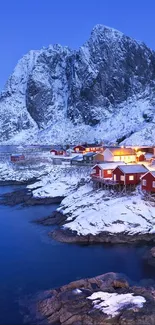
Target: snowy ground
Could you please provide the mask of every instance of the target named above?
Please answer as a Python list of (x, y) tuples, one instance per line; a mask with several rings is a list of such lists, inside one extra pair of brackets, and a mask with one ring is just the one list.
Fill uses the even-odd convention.
[(9, 181), (15, 181), (17, 182), (28, 181), (33, 178), (39, 178), (43, 175), (50, 173), (51, 169), (52, 168), (51, 163), (39, 162), (39, 161), (34, 164), (28, 164), (24, 162), (19, 164), (17, 163), (15, 163), (15, 164), (8, 161), (4, 162), (0, 162), (0, 182)]
[(118, 315), (120, 313), (123, 308), (128, 309), (132, 309), (136, 307), (138, 308), (142, 308), (144, 303), (147, 302), (145, 298), (141, 296), (136, 296), (135, 297), (133, 293), (122, 294), (114, 293), (110, 293), (99, 291), (101, 292), (96, 292), (91, 295), (91, 296), (87, 298), (92, 301), (94, 308), (98, 309), (109, 316), (114, 317)]
[[(85, 167), (65, 166), (61, 165), (59, 166), (55, 166), (53, 165), (49, 174), (45, 176), (41, 177), (40, 181), (28, 186), (28, 188), (32, 190), (33, 196), (36, 198), (57, 197), (63, 197), (68, 195), (77, 189), (81, 182), (89, 180), (90, 171), (90, 167)], [(36, 190), (36, 187), (40, 187), (38, 188)]]
[(151, 234), (155, 233), (155, 204), (148, 201), (143, 200), (141, 196), (138, 192), (130, 196), (117, 197), (103, 190), (93, 191), (91, 184), (87, 184), (82, 186), (75, 192), (68, 196), (62, 201), (59, 211), (68, 216), (67, 221), (68, 223), (64, 227), (77, 232), (78, 235), (83, 235), (85, 236), (89, 234), (96, 235), (102, 232), (107, 232), (111, 235), (117, 233), (125, 233), (131, 235), (143, 233), (144, 234), (148, 233)]

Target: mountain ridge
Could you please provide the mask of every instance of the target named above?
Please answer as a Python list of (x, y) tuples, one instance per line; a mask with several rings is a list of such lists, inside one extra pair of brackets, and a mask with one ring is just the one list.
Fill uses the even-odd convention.
[(77, 50), (73, 50), (68, 47), (57, 44), (42, 49), (28, 52), (18, 63), (0, 95), (0, 143), (36, 143), (63, 143), (102, 140), (108, 143), (119, 143), (135, 145), (155, 143), (155, 136), (154, 132), (155, 120), (154, 116), (155, 108), (155, 52), (147, 47), (144, 43), (140, 43), (112, 28), (99, 24), (94, 27), (88, 40)]

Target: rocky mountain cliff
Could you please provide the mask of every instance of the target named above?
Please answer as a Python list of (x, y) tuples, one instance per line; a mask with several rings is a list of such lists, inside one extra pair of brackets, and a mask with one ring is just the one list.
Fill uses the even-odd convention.
[(20, 60), (0, 96), (0, 141), (4, 143), (44, 142), (49, 143), (62, 143), (101, 140), (112, 143), (116, 142), (137, 145), (141, 143), (146, 144), (155, 143), (155, 134), (154, 130), (155, 124), (155, 52), (151, 50), (143, 43), (139, 43), (116, 30), (98, 24), (93, 29), (89, 39), (79, 50), (74, 51), (66, 47), (56, 45), (36, 51), (31, 51)]

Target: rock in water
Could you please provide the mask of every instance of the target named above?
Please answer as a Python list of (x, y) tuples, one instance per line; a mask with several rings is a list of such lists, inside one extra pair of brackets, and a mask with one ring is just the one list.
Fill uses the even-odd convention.
[(0, 96), (0, 142), (8, 141), (13, 144), (27, 141), (31, 142), (38, 141), (57, 143), (102, 140), (121, 143), (124, 139), (125, 144), (152, 144), (155, 140), (154, 128), (155, 118), (154, 110), (155, 98), (155, 52), (149, 49), (144, 43), (140, 43), (111, 28), (99, 24), (93, 29), (89, 39), (79, 50), (74, 51), (66, 47), (56, 45), (36, 51), (31, 51), (20, 60)]
[(116, 325), (148, 325), (146, 324), (155, 325), (155, 302), (153, 289), (149, 289), (133, 286), (135, 287), (130, 286), (126, 279), (121, 275), (113, 273), (109, 273), (90, 279), (85, 279), (73, 282), (60, 288), (46, 292), (37, 305), (37, 315), (39, 311), (40, 319), (49, 324), (70, 325), (109, 325), (107, 324)]

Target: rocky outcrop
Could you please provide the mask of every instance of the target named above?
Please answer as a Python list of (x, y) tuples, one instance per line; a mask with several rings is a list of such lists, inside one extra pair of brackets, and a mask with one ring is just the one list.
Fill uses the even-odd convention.
[[(84, 279), (73, 282), (60, 288), (48, 291), (44, 293), (43, 297), (37, 304), (36, 311), (40, 313), (40, 317), (38, 317), (38, 325), (42, 320), (42, 322), (55, 325), (55, 324), (64, 325), (112, 325), (144, 325), (148, 324), (153, 325), (155, 324), (155, 292), (153, 288), (148, 289), (130, 285), (126, 278), (121, 275), (113, 273), (110, 273), (89, 279)], [(94, 301), (92, 299), (94, 295), (102, 297), (103, 294), (113, 299), (112, 305), (109, 305), (108, 298), (105, 302), (101, 302), (101, 298)], [(124, 303), (123, 301), (124, 297), (126, 297)], [(118, 298), (119, 303), (116, 302)], [(140, 300), (142, 303), (138, 304)], [(102, 307), (100, 309), (100, 302)]]
[(59, 228), (61, 229), (57, 229), (48, 235), (52, 237), (52, 238), (58, 241), (66, 243), (85, 243), (89, 244), (98, 243), (104, 243), (119, 244), (130, 243), (128, 244), (148, 243), (155, 242), (155, 234), (139, 234), (129, 235), (125, 233), (120, 233), (112, 234), (108, 232), (100, 232), (99, 234), (95, 235), (89, 234), (85, 236), (83, 235), (78, 235), (76, 232), (66, 228)]
[(35, 198), (32, 193), (32, 192), (26, 189), (22, 189), (22, 190), (15, 191), (10, 193), (3, 194), (0, 198), (0, 204), (3, 205), (7, 205), (14, 206), (19, 204), (28, 205), (26, 206), (41, 205), (45, 205), (52, 204), (61, 203), (64, 197), (49, 197), (45, 198), (41, 197), (39, 198)]
[(144, 43), (140, 43), (109, 27), (98, 25), (93, 29), (88, 41), (76, 51), (57, 45), (52, 46), (36, 51), (31, 51), (20, 60), (0, 96), (0, 142), (9, 140), (13, 143), (18, 143), (26, 140), (31, 142), (40, 141), (55, 143), (70, 142), (93, 141), (94, 139), (120, 142), (131, 137), (131, 141), (137, 144), (141, 140), (146, 143), (155, 141), (153, 130), (155, 121), (154, 115), (155, 93), (155, 52), (149, 49)]

